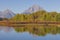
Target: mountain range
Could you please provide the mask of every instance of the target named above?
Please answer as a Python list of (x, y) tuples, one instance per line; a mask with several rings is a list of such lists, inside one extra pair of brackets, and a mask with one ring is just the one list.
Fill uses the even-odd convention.
[[(16, 15), (15, 14), (15, 13), (8, 9), (5, 10), (1, 12), (0, 10), (0, 18), (10, 18)], [(32, 6), (23, 12), (23, 14), (28, 14), (38, 11), (43, 10), (43, 8), (38, 5), (34, 5)]]

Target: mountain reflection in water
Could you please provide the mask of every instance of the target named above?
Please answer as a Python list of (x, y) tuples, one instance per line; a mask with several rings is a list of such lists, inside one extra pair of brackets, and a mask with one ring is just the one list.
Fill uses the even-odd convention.
[[(58, 40), (56, 39), (60, 40), (59, 36), (60, 38), (60, 27), (59, 27), (56, 25), (46, 25), (48, 26), (44, 25), (21, 25), (20, 27), (18, 26), (14, 27), (10, 27), (6, 26), (8, 27), (4, 26), (0, 26), (0, 40), (26, 40), (24, 39), (29, 40), (41, 40), (39, 39), (44, 40), (53, 40), (51, 39), (56, 40)], [(56, 36), (53, 36), (54, 35)]]
[(9, 32), (13, 30), (12, 27), (2, 26), (0, 26), (0, 31)]
[(47, 34), (55, 34), (60, 33), (60, 27), (59, 27), (55, 25), (47, 25), (49, 26), (41, 25), (25, 25), (18, 27), (19, 26), (15, 27), (12, 27), (0, 26), (0, 31), (2, 31), (9, 32), (13, 30), (18, 33), (21, 32), (30, 32), (28, 33), (36, 35), (41, 36), (45, 36)]

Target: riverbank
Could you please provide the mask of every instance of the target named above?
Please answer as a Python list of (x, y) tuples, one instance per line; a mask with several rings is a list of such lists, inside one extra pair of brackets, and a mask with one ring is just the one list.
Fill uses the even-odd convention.
[(0, 26), (14, 26), (25, 25), (60, 25), (60, 22), (55, 22), (49, 21), (37, 22), (26, 22), (14, 21), (0, 21)]

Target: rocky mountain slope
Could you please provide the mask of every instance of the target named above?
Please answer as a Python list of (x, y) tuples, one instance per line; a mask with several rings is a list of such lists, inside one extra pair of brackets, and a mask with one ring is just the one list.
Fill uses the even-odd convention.
[(1, 12), (0, 10), (0, 18), (10, 18), (14, 16), (15, 14), (15, 13), (8, 9)]

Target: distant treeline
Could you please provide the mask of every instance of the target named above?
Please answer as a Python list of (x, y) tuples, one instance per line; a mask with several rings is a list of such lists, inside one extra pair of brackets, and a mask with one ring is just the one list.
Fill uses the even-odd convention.
[(9, 20), (18, 21), (24, 22), (25, 21), (29, 22), (34, 21), (38, 22), (41, 21), (60, 21), (60, 13), (54, 12), (49, 12), (42, 10), (43, 11), (39, 11), (29, 14), (17, 14)]

